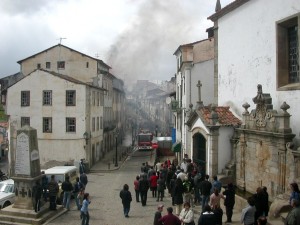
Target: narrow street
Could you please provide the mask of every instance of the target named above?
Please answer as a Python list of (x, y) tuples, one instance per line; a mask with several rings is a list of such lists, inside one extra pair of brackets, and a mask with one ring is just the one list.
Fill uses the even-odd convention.
[[(88, 183), (86, 192), (90, 193), (91, 199), (91, 203), (89, 207), (90, 217), (90, 224), (112, 225), (152, 224), (154, 215), (158, 204), (155, 198), (150, 197), (150, 192), (148, 192), (148, 199), (146, 207), (142, 207), (141, 203), (137, 203), (135, 200), (135, 193), (133, 189), (133, 183), (136, 176), (140, 173), (140, 169), (142, 162), (149, 161), (149, 153), (145, 152), (136, 152), (138, 153), (128, 157), (128, 158), (120, 168), (119, 170), (112, 171), (104, 173), (94, 173), (88, 174), (89, 183)], [(129, 185), (133, 200), (131, 205), (131, 209), (129, 214), (130, 218), (125, 218), (123, 214), (123, 209), (119, 195), (119, 193), (125, 183)], [(77, 211), (73, 201), (72, 207), (70, 211), (55, 219), (49, 224), (80, 224), (79, 211)], [(165, 197), (163, 204), (166, 206), (171, 206), (170, 197)], [(165, 208), (164, 214), (166, 212)]]

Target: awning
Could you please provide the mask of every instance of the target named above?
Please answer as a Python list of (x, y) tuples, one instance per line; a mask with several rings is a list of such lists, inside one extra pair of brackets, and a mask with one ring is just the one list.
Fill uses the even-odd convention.
[(181, 144), (182, 146), (181, 142), (177, 142), (173, 144), (172, 147), (172, 151), (175, 152), (181, 152)]

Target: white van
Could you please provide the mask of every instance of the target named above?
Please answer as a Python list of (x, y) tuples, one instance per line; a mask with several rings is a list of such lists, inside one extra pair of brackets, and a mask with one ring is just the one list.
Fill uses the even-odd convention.
[(73, 185), (76, 181), (76, 177), (80, 176), (79, 175), (79, 172), (77, 167), (75, 166), (55, 166), (44, 171), (48, 179), (48, 183), (51, 179), (51, 175), (55, 175), (55, 179), (58, 183), (59, 187), (58, 200), (57, 199), (58, 204), (61, 204), (63, 199), (63, 192), (61, 188), (62, 183), (65, 181), (66, 176), (68, 176), (70, 177), (70, 181)]

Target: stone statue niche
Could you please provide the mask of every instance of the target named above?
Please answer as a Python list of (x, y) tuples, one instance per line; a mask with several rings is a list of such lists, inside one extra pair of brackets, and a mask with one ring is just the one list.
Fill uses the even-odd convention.
[(15, 158), (13, 163), (14, 167), (12, 170), (12, 178), (15, 184), (15, 202), (12, 207), (14, 208), (32, 210), (34, 209), (34, 199), (32, 195), (32, 190), (35, 185), (37, 180), (41, 182), (41, 179), (43, 176), (40, 169), (40, 162), (38, 145), (37, 136), (37, 130), (28, 126), (23, 127), (17, 131), (17, 137), (16, 141)]
[(290, 127), (290, 114), (286, 111), (290, 107), (284, 102), (281, 106), (282, 112), (273, 111), (272, 99), (270, 94), (263, 93), (260, 83), (257, 87), (257, 95), (252, 99), (256, 107), (249, 114), (248, 109), (250, 106), (247, 102), (243, 106), (245, 110), (243, 113), (243, 123), (241, 128), (237, 128), (239, 135), (239, 143), (236, 150), (236, 183), (239, 188), (248, 192), (252, 193), (256, 192), (257, 187), (266, 186), (269, 193), (269, 199), (272, 201), (277, 195), (285, 192), (287, 188), (287, 178), (289, 174), (288, 168), (291, 162), (287, 158), (287, 151), (286, 144), (292, 141), (295, 136)]

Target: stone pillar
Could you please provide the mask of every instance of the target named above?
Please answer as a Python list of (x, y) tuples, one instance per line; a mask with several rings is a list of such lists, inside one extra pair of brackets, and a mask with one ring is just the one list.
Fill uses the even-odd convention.
[(29, 126), (25, 126), (18, 130), (17, 129), (17, 134), (15, 154), (14, 153), (15, 158), (14, 163), (15, 161), (12, 177), (15, 183), (15, 202), (13, 208), (32, 210), (34, 209), (34, 205), (32, 193), (33, 188), (37, 180), (40, 180), (43, 176), (40, 169), (40, 163), (38, 146), (37, 137), (37, 131)]
[(209, 161), (208, 170), (209, 168), (208, 174), (211, 176), (217, 175), (218, 173), (218, 148), (219, 130), (219, 126), (211, 126), (210, 129), (210, 136), (209, 140), (210, 142), (209, 144), (210, 148), (209, 157)]

